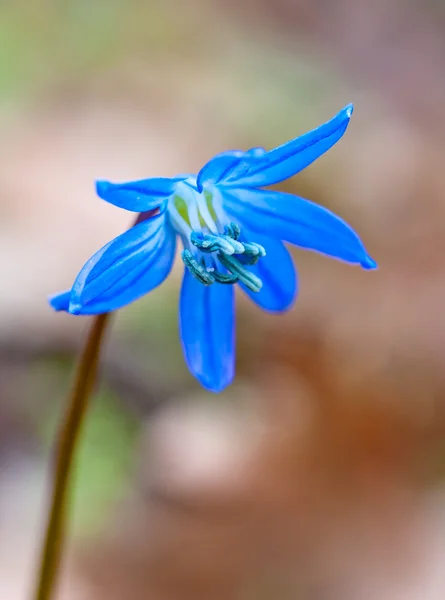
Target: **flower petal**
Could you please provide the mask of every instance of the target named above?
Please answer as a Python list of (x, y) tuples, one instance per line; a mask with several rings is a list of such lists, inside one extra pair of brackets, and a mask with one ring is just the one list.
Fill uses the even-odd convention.
[(69, 311), (74, 314), (94, 314), (111, 311), (126, 305), (147, 293), (162, 283), (169, 273), (173, 264), (176, 242), (176, 235), (166, 219), (164, 213), (140, 223), (112, 241), (96, 253), (85, 265), (77, 277), (72, 289)]
[(234, 319), (234, 294), (233, 285), (226, 285), (217, 283), (207, 286), (201, 283), (186, 268), (182, 285), (180, 303), (180, 332), (183, 350), (187, 364), (191, 372), (205, 388), (218, 393), (232, 381), (234, 374), (235, 346)]
[(149, 211), (160, 207), (163, 201), (169, 198), (175, 191), (176, 184), (186, 177), (177, 177), (175, 178), (154, 178), (125, 183), (117, 184), (106, 181), (100, 180), (96, 182), (96, 189), (98, 196), (112, 204), (130, 211), (141, 212)]
[[(70, 312), (69, 309), (72, 294), (72, 290), (68, 290), (49, 297), (48, 301), (52, 308), (56, 311), (61, 311)], [(97, 311), (93, 304), (92, 307), (88, 306), (82, 308), (82, 310), (77, 314), (86, 315), (92, 315), (97, 314), (102, 311)], [(101, 312), (107, 312), (106, 310)]]
[(266, 231), (274, 237), (311, 250), (354, 264), (358, 264), (367, 269), (376, 268), (376, 264), (367, 253), (359, 237), (349, 225), (339, 217), (323, 207), (302, 198), (290, 194), (267, 190), (245, 189), (229, 189), (224, 188), (223, 195), (224, 208), (237, 219), (254, 231), (261, 233)]
[(221, 178), (224, 185), (247, 186), (253, 186), (257, 187), (268, 186), (284, 180), (298, 173), (313, 162), (328, 150), (344, 135), (354, 108), (350, 103), (336, 115), (333, 119), (313, 130), (259, 156), (245, 170), (233, 170)]
[(68, 311), (70, 300), (71, 294), (71, 290), (66, 290), (66, 291), (50, 296), (48, 300), (50, 304), (55, 311)]
[(202, 192), (204, 185), (214, 185), (224, 181), (231, 176), (236, 180), (248, 171), (256, 163), (255, 152), (244, 152), (240, 150), (230, 150), (216, 155), (198, 172), (196, 185), (199, 192)]
[(266, 256), (261, 258), (257, 264), (248, 268), (262, 280), (263, 286), (259, 292), (253, 292), (244, 285), (240, 284), (245, 293), (261, 308), (270, 312), (283, 312), (291, 307), (296, 297), (298, 285), (296, 270), (291, 256), (282, 242), (270, 237), (249, 232), (245, 227), (241, 225), (241, 240), (246, 241), (252, 241), (263, 246), (266, 251)]

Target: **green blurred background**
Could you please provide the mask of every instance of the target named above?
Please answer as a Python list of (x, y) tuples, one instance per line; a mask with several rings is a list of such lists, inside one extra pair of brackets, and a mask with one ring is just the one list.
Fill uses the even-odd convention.
[(324, 122), (350, 101), (356, 108), (346, 136), (331, 152), (281, 187), (334, 209), (357, 229), (381, 269), (372, 274), (294, 248), (300, 279), (299, 299), (289, 314), (267, 316), (238, 294), (237, 377), (233, 385), (218, 397), (202, 391), (184, 367), (177, 330), (177, 303), (182, 267), (180, 260), (166, 284), (116, 316), (103, 360), (100, 385), (89, 417), (77, 463), (70, 548), (59, 593), (61, 600), (260, 600), (264, 599), (345, 600), (436, 600), (445, 594), (445, 301), (445, 114), (445, 4), (440, 0), (164, 0), (65, 0), (3, 0), (0, 4), (0, 312), (0, 599), (28, 599), (42, 530), (54, 436), (88, 319), (52, 313), (46, 296), (67, 287), (90, 254), (129, 225), (132, 216), (99, 200), (94, 193), (94, 179), (127, 180), (195, 171), (214, 153), (233, 147), (275, 146)]

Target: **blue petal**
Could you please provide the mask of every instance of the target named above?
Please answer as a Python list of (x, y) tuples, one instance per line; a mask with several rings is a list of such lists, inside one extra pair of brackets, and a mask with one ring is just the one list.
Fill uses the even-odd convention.
[(258, 187), (271, 185), (289, 178), (302, 170), (331, 148), (343, 135), (349, 123), (354, 107), (350, 103), (332, 119), (328, 122), (311, 131), (259, 156), (243, 170), (232, 170), (219, 179), (226, 185), (245, 186), (253, 186)]
[(98, 196), (112, 204), (130, 211), (141, 212), (149, 211), (160, 207), (163, 201), (170, 197), (175, 191), (176, 184), (184, 179), (184, 177), (178, 177), (174, 178), (155, 178), (125, 183), (117, 184), (101, 180), (96, 182), (96, 189)]
[(295, 300), (298, 286), (296, 270), (292, 258), (283, 243), (277, 239), (251, 232), (241, 225), (242, 240), (258, 243), (266, 249), (266, 256), (260, 259), (256, 265), (248, 266), (250, 270), (262, 280), (263, 286), (260, 292), (253, 292), (241, 283), (241, 287), (252, 300), (261, 308), (270, 312), (281, 312), (290, 308)]
[(367, 269), (376, 268), (376, 264), (368, 255), (360, 239), (351, 227), (343, 220), (325, 208), (302, 198), (290, 194), (273, 191), (250, 189), (223, 189), (223, 200), (225, 209), (237, 219), (253, 230), (262, 233), (266, 232), (274, 237), (311, 250), (354, 264), (358, 264)]
[(74, 314), (94, 314), (111, 311), (126, 305), (149, 292), (163, 282), (171, 270), (174, 258), (176, 242), (176, 235), (163, 214), (140, 223), (112, 241), (101, 249), (88, 261), (80, 272), (73, 286), (70, 302), (69, 311)]
[(226, 180), (229, 176), (237, 179), (247, 172), (255, 164), (256, 158), (256, 153), (262, 149), (253, 149), (253, 151), (245, 152), (238, 150), (232, 150), (218, 154), (209, 161), (198, 173), (196, 182), (198, 191), (202, 192), (204, 185), (214, 185)]
[(70, 304), (71, 290), (69, 290), (56, 294), (48, 298), (49, 303), (55, 311), (68, 311), (69, 305)]
[(180, 331), (183, 350), (187, 364), (191, 372), (205, 388), (218, 393), (231, 382), (234, 376), (235, 344), (234, 321), (234, 294), (233, 285), (226, 285), (217, 283), (207, 286), (201, 283), (191, 275), (190, 271), (186, 268), (182, 285), (180, 303)]
[[(56, 311), (62, 311), (69, 312), (70, 301), (71, 301), (72, 290), (68, 290), (49, 297), (48, 301), (52, 308)], [(82, 308), (79, 314), (84, 315), (93, 315), (98, 313), (93, 304), (92, 308), (88, 306)]]
[[(56, 311), (61, 311), (70, 312), (70, 303), (72, 292), (72, 290), (67, 290), (67, 291), (56, 294), (52, 296), (48, 299), (50, 306)], [(72, 314), (78, 314), (84, 316), (89, 315), (93, 315), (97, 314), (101, 312), (109, 312), (106, 310), (98, 311), (95, 305), (90, 306), (85, 306), (78, 312)]]

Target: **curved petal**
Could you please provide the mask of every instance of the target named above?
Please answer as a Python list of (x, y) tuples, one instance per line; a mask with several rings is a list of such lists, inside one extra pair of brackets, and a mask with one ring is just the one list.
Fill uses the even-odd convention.
[(114, 205), (127, 210), (137, 212), (143, 212), (152, 210), (160, 207), (163, 201), (170, 197), (175, 191), (176, 184), (184, 179), (184, 177), (178, 177), (174, 178), (154, 178), (125, 183), (117, 184), (102, 180), (96, 181), (96, 190), (99, 197)]
[(254, 231), (261, 233), (265, 231), (277, 238), (308, 249), (354, 264), (358, 264), (367, 269), (376, 268), (376, 264), (367, 253), (359, 237), (349, 225), (339, 217), (323, 207), (302, 198), (290, 194), (273, 191), (252, 189), (224, 189), (223, 196), (224, 208), (237, 219)]
[(255, 233), (251, 233), (242, 225), (241, 230), (241, 240), (258, 243), (266, 249), (266, 255), (255, 265), (249, 266), (249, 270), (259, 277), (264, 285), (259, 292), (253, 292), (243, 284), (239, 284), (246, 294), (261, 308), (270, 312), (283, 312), (291, 307), (296, 297), (298, 289), (297, 273), (292, 258), (283, 243), (279, 240)]
[(207, 286), (201, 283), (186, 268), (182, 285), (180, 303), (180, 335), (185, 358), (189, 369), (205, 388), (218, 393), (232, 381), (234, 374), (235, 346), (234, 319), (234, 294), (233, 285), (226, 285), (217, 283)]
[(198, 191), (202, 192), (204, 185), (214, 185), (224, 181), (230, 177), (237, 179), (247, 172), (255, 163), (255, 152), (245, 152), (238, 150), (232, 150), (215, 155), (199, 172), (196, 183)]
[(96, 253), (85, 265), (77, 277), (72, 289), (69, 310), (72, 314), (94, 314), (111, 311), (126, 305), (149, 292), (163, 282), (171, 270), (174, 258), (176, 242), (176, 235), (163, 214), (161, 214), (140, 223), (113, 240)]
[(349, 123), (353, 110), (354, 105), (350, 104), (343, 109), (331, 120), (315, 129), (257, 157), (250, 166), (242, 171), (233, 170), (222, 178), (223, 185), (246, 186), (253, 186), (257, 187), (268, 186), (284, 180), (298, 173), (313, 162), (333, 146), (344, 134)]

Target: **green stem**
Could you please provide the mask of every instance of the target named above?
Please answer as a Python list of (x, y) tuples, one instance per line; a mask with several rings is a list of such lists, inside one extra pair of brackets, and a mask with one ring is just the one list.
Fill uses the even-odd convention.
[(66, 519), (66, 506), (76, 449), (81, 429), (87, 413), (89, 399), (96, 379), (101, 345), (109, 319), (110, 314), (102, 314), (94, 317), (89, 334), (79, 361), (72, 391), (69, 398), (68, 406), (60, 427), (55, 466), (52, 495), (44, 541), (40, 556), (40, 565), (37, 583), (33, 599), (38, 600), (52, 600), (55, 591), (57, 575), (63, 550)]

